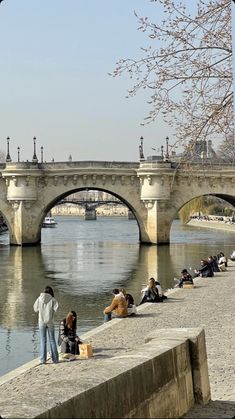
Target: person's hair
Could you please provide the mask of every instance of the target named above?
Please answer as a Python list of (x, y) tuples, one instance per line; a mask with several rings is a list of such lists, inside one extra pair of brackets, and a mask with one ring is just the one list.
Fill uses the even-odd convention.
[(124, 296), (125, 294), (126, 296), (126, 292), (125, 288), (119, 288), (119, 292), (122, 292)]
[(52, 288), (50, 286), (46, 286), (44, 290), (44, 293), (48, 293), (49, 294), (53, 297), (54, 297), (54, 293)]
[(116, 295), (120, 293), (118, 292), (120, 292), (118, 288), (116, 288), (112, 290), (112, 294)]
[(148, 285), (151, 289), (156, 288), (155, 280), (152, 276), (149, 280), (149, 284)]
[(183, 269), (181, 272), (183, 275), (183, 273), (187, 273), (187, 269)]
[(148, 285), (148, 287), (151, 291), (152, 292), (157, 295), (159, 295), (159, 294), (158, 290), (156, 286), (156, 282), (154, 278), (152, 276), (149, 280)]
[(77, 315), (75, 311), (71, 311), (67, 314), (66, 319), (66, 326), (70, 329), (75, 329), (76, 331), (76, 327)]

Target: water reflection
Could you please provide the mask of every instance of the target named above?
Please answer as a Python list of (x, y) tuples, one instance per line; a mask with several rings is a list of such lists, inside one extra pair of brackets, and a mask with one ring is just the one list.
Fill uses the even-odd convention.
[(41, 288), (41, 281), (45, 268), (41, 255), (41, 251), (40, 247), (9, 247), (9, 251), (4, 258), (4, 263), (0, 270), (2, 279), (1, 284), (2, 285), (1, 300), (0, 323), (5, 328), (11, 329), (17, 327), (24, 327), (31, 326), (35, 323), (32, 320), (32, 296), (37, 295)]
[(103, 309), (111, 300), (111, 290), (115, 287), (122, 286), (132, 293), (137, 303), (140, 299), (140, 290), (151, 276), (158, 278), (162, 285), (163, 289), (171, 288), (174, 284), (173, 278), (180, 274), (181, 269), (185, 267), (192, 270), (197, 267), (202, 257), (206, 257), (210, 254), (216, 254), (222, 250), (229, 255), (235, 246), (235, 234), (231, 233), (211, 230), (182, 227), (176, 222), (173, 226), (171, 232), (171, 244), (159, 246), (138, 245), (138, 229), (135, 221), (130, 221), (123, 219), (100, 219), (94, 222), (88, 223), (77, 217), (68, 218), (60, 217), (57, 229), (42, 231), (42, 245), (35, 247), (8, 247), (8, 237), (1, 236), (0, 241), (1, 262), (0, 269), (1, 281), (0, 308), (0, 344), (1, 348), (0, 375), (33, 358), (38, 356), (39, 344), (37, 317), (32, 308), (34, 302), (46, 285), (51, 285), (59, 302), (59, 308), (56, 318), (56, 325), (70, 309), (77, 311), (79, 318), (78, 325), (80, 334), (102, 323), (103, 319)]

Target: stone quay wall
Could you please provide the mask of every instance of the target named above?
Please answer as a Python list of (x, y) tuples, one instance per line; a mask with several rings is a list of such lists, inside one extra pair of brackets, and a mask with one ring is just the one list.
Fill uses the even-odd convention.
[(122, 418), (176, 418), (180, 417), (191, 409), (195, 402), (208, 402), (210, 398), (210, 391), (208, 373), (204, 331), (195, 329), (188, 329), (174, 330), (167, 332), (159, 329), (158, 333), (150, 335), (147, 339), (146, 344), (126, 357), (118, 356), (110, 360), (106, 368), (101, 364), (96, 368), (95, 379), (92, 383), (89, 379), (84, 390), (80, 389), (74, 397), (68, 398), (58, 405), (54, 401), (48, 410), (36, 416), (38, 418)]
[[(122, 417), (140, 417), (142, 408), (142, 417), (146, 417), (146, 411), (153, 417), (160, 417), (159, 408), (161, 404), (161, 390), (165, 392), (162, 397), (162, 409), (165, 403), (168, 410), (162, 417), (179, 417), (173, 407), (182, 399), (188, 398), (188, 407), (202, 395), (202, 402), (209, 397), (205, 358), (198, 361), (189, 348), (190, 354), (190, 363), (187, 353), (187, 339), (190, 347), (192, 338), (191, 329), (199, 329), (198, 339), (203, 328), (205, 332), (207, 357), (211, 395), (211, 400), (206, 404), (195, 404), (184, 417), (188, 419), (197, 418), (235, 418), (235, 365), (234, 361), (235, 327), (234, 322), (235, 262), (229, 261), (227, 272), (217, 272), (213, 278), (195, 278), (195, 289), (175, 289), (167, 292), (168, 298), (164, 303), (158, 304), (145, 303), (138, 308), (138, 315), (124, 319), (115, 319), (92, 330), (80, 337), (91, 343), (94, 349), (94, 356), (89, 359), (81, 359), (71, 362), (63, 361), (56, 365), (49, 362), (45, 365), (39, 365), (38, 358), (0, 378), (0, 414), (4, 419), (19, 418), (55, 417), (54, 409), (61, 409), (59, 414), (57, 410), (56, 418), (67, 418), (71, 416), (70, 408), (74, 410), (73, 418), (85, 417), (76, 404), (77, 397), (85, 404), (91, 401), (87, 394), (92, 397), (92, 405), (86, 408), (96, 410), (95, 394), (99, 396), (99, 404), (106, 410), (97, 412), (97, 417), (105, 417), (104, 413), (110, 412), (110, 403), (113, 407), (114, 417), (120, 417), (120, 405), (126, 406), (126, 413)], [(187, 370), (191, 363), (192, 379), (191, 383)], [(135, 411), (131, 402), (132, 397), (139, 411)], [(168, 378), (163, 383), (158, 380), (166, 374)], [(174, 374), (170, 380), (169, 369), (173, 371), (173, 364), (175, 369)], [(196, 369), (192, 364), (194, 359), (196, 363)], [(187, 383), (188, 395), (184, 387)], [(147, 397), (152, 390), (152, 397)], [(180, 381), (174, 381), (178, 376)], [(183, 372), (183, 359), (185, 367)]]
[[(20, 399), (16, 396), (12, 405), (8, 407), (8, 413), (2, 409), (3, 418), (41, 418), (46, 419), (61, 418), (178, 418), (186, 413), (197, 403), (207, 403), (210, 399), (210, 391), (204, 330), (197, 328), (192, 329), (183, 329), (159, 330), (146, 335), (145, 344), (124, 356), (120, 353), (113, 358), (104, 360), (101, 357), (94, 370), (94, 363), (91, 358), (85, 374), (78, 371), (77, 382), (72, 382), (67, 386), (69, 376), (63, 376), (55, 383), (53, 376), (48, 376), (48, 390), (46, 396), (43, 389), (39, 394), (31, 392), (31, 404), (26, 402), (30, 395), (25, 395), (25, 400)], [(106, 326), (115, 327), (114, 321)], [(61, 393), (64, 389), (64, 396), (61, 400)], [(59, 398), (55, 397), (58, 391)], [(44, 403), (39, 403), (42, 398)], [(12, 383), (14, 389), (14, 379)]]
[(235, 224), (227, 223), (223, 221), (211, 221), (203, 220), (191, 219), (187, 224), (187, 225), (200, 228), (207, 228), (211, 229), (222, 230), (231, 232), (235, 232)]

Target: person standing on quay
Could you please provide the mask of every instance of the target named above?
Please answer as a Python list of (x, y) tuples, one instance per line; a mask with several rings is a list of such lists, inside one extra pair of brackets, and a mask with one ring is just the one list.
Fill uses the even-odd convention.
[(58, 352), (55, 337), (55, 333), (53, 320), (54, 314), (58, 308), (58, 303), (54, 296), (53, 290), (50, 286), (46, 286), (45, 290), (40, 295), (35, 302), (33, 306), (34, 311), (38, 312), (38, 316), (40, 337), (40, 359), (41, 363), (45, 364), (47, 360), (47, 331), (49, 338), (50, 346), (52, 362), (57, 364), (59, 359)]

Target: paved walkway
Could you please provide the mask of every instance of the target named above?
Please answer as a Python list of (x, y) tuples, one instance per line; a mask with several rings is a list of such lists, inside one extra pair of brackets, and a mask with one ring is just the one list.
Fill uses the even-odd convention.
[(230, 262), (227, 272), (219, 273), (213, 278), (198, 278), (194, 289), (178, 289), (169, 292), (167, 301), (160, 304), (145, 304), (139, 307), (139, 312), (138, 316), (120, 320), (114, 320), (83, 335), (83, 339), (91, 341), (95, 351), (95, 356), (90, 360), (86, 361), (63, 362), (56, 365), (50, 364), (35, 367), (38, 361), (32, 361), (30, 370), (24, 367), (25, 371), (11, 379), (11, 374), (0, 378), (0, 415), (4, 418), (14, 417), (13, 413), (19, 403), (25, 406), (25, 417), (31, 417), (37, 413), (36, 406), (41, 403), (45, 403), (45, 397), (50, 398), (50, 390), (46, 383), (53, 381), (52, 385), (56, 386), (58, 402), (62, 399), (63, 392), (68, 390), (63, 387), (63, 376), (71, 381), (71, 395), (79, 376), (86, 374), (90, 383), (95, 377), (95, 362), (100, 362), (121, 353), (125, 354), (142, 344), (146, 335), (158, 328), (201, 327), (205, 329), (212, 400), (206, 407), (197, 406), (184, 417), (189, 418), (235, 418), (235, 324), (234, 320), (235, 286), (235, 262)]

